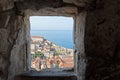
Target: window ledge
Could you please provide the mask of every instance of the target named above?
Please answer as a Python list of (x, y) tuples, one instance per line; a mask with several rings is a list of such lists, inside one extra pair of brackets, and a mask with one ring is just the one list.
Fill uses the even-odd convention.
[[(62, 71), (58, 71), (58, 70), (54, 72), (52, 68), (52, 72), (51, 69), (47, 70), (48, 71), (45, 70), (37, 72), (39, 71), (31, 71), (25, 72), (21, 74), (16, 76), (15, 79), (16, 80), (63, 80), (61, 79), (66, 80), (77, 80), (77, 77), (75, 73), (73, 72)], [(54, 68), (54, 70), (55, 70), (55, 69)]]

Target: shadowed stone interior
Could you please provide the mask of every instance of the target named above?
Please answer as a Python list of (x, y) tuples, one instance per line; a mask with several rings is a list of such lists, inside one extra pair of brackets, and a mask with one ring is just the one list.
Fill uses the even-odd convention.
[[(120, 0), (0, 0), (0, 80), (14, 80), (15, 76), (29, 70), (30, 64), (30, 33), (30, 29), (29, 16), (61, 16), (70, 16), (74, 18), (74, 41), (75, 49), (74, 54), (75, 54), (74, 58), (75, 58), (74, 72), (76, 75), (78, 80), (120, 80), (120, 4)], [(69, 78), (64, 76), (62, 79), (66, 80), (69, 79)], [(29, 76), (29, 80), (34, 79)], [(58, 78), (57, 78), (53, 80), (58, 80)], [(18, 78), (20, 79), (18, 80), (24, 80), (22, 79)]]
[[(41, 72), (32, 71), (26, 72), (22, 74), (15, 77), (15, 80), (23, 80), (21, 79), (28, 80), (62, 80), (60, 79), (65, 80), (69, 80), (67, 79), (72, 80), (77, 80), (76, 74), (73, 72), (68, 72), (58, 71), (58, 69), (56, 69), (52, 70), (54, 69), (51, 70), (47, 71), (49, 70), (45, 71), (39, 71)], [(53, 71), (56, 70), (55, 72)]]

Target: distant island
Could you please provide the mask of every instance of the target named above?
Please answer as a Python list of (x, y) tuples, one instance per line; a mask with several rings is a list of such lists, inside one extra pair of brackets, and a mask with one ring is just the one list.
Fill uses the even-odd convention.
[(73, 49), (71, 49), (65, 48), (55, 44), (55, 43), (48, 40), (41, 36), (32, 36), (31, 39), (31, 56), (32, 58), (31, 63), (31, 67), (34, 69), (40, 71), (38, 70), (49, 68), (72, 68), (73, 66)]

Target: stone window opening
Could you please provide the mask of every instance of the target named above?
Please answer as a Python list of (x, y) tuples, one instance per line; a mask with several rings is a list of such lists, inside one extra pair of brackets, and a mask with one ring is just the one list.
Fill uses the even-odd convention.
[[(73, 32), (74, 30), (73, 29), (74, 27), (73, 27), (74, 25), (73, 24), (74, 24), (73, 17), (66, 17), (66, 16), (31, 16), (29, 17), (29, 21), (30, 21), (30, 28), (31, 28), (31, 57), (30, 58), (31, 58), (31, 70), (35, 70), (35, 71), (41, 71), (41, 70), (52, 70), (53, 71), (66, 71), (66, 70), (69, 71), (70, 70), (70, 71), (73, 71), (73, 68), (74, 68), (74, 52), (73, 51), (75, 50), (73, 49)], [(60, 41), (62, 43), (63, 41), (64, 45), (63, 44), (61, 44), (60, 43), (56, 45), (54, 42), (54, 39), (53, 39), (53, 41), (48, 40), (51, 39), (50, 37), (47, 37), (48, 39), (45, 38), (45, 35), (48, 35), (49, 34), (49, 36), (51, 36), (51, 37), (53, 36), (54, 38), (57, 38), (57, 36), (59, 35), (60, 36), (60, 33), (62, 33), (61, 36), (62, 36), (62, 34), (63, 34), (64, 36), (67, 36), (65, 38), (63, 37), (64, 41), (62, 40), (62, 37), (57, 39), (60, 39), (61, 41)], [(34, 21), (36, 19), (40, 20), (42, 18), (42, 20), (47, 20), (48, 23), (45, 24), (49, 24), (50, 27), (48, 29), (48, 26), (44, 24), (45, 21), (37, 21), (36, 22)], [(50, 21), (48, 22), (47, 18), (51, 20), (54, 20), (54, 22), (53, 21)], [(39, 54), (43, 54), (43, 56), (39, 56)], [(49, 47), (50, 49), (46, 49), (46, 47)], [(59, 20), (60, 23), (58, 23), (58, 21), (55, 20)], [(56, 25), (56, 27), (58, 27), (58, 29), (57, 28), (55, 28), (55, 25)], [(69, 39), (69, 41), (67, 42), (67, 39)], [(41, 26), (39, 22), (41, 22)], [(50, 31), (54, 31), (54, 32), (52, 32), (52, 33)], [(40, 28), (37, 27), (38, 25)], [(57, 23), (54, 23), (54, 22), (57, 22)], [(35, 30), (37, 28), (37, 31)], [(51, 49), (54, 49), (54, 50), (51, 50)], [(37, 24), (36, 26), (35, 23)], [(54, 28), (52, 26), (54, 26)], [(51, 27), (51, 29), (49, 29)], [(50, 35), (49, 33), (51, 33)], [(48, 43), (50, 43), (49, 45)], [(49, 53), (48, 55), (47, 53)], [(61, 26), (61, 29), (60, 26)], [(36, 27), (36, 28), (33, 28)], [(54, 23), (54, 25), (53, 24)], [(49, 30), (49, 32), (48, 31)]]
[[(32, 16), (70, 16), (74, 17), (74, 70), (75, 74), (76, 72), (77, 78), (79, 80), (119, 80), (120, 78), (120, 69), (119, 65), (120, 55), (119, 56), (120, 50), (119, 51), (120, 45), (120, 22), (119, 24), (120, 18), (120, 5), (119, 7), (120, 0), (0, 0), (0, 65), (0, 80), (14, 80), (13, 78), (19, 75), (15, 80), (69, 80), (77, 80), (75, 79), (70, 79), (69, 75), (63, 75), (62, 79), (58, 76), (59, 72), (51, 77), (52, 76), (47, 76), (38, 74), (37, 76), (31, 72), (29, 70), (30, 64), (30, 54), (29, 56), (30, 50), (30, 30), (29, 17)], [(21, 75), (18, 74), (29, 71), (28, 75), (19, 76)], [(51, 79), (54, 77), (56, 79)]]
[[(73, 31), (73, 37), (74, 53), (74, 65), (73, 69), (67, 69), (53, 70), (39, 71), (44, 74), (42, 75), (43, 74), (39, 75), (38, 73), (39, 78), (44, 77), (42, 76), (46, 76), (46, 73), (49, 72), (55, 72), (53, 75), (50, 73), (52, 77), (53, 76), (57, 76), (55, 74), (58, 73), (57, 77), (59, 76), (60, 78), (61, 74), (60, 76), (61, 72), (59, 75), (59, 71), (62, 72), (70, 72), (70, 74), (67, 73), (64, 75), (61, 76), (68, 77), (69, 75), (74, 76), (78, 76), (77, 77), (78, 80), (83, 80), (85, 76), (84, 77), (85, 73), (85, 69), (86, 65), (85, 59), (84, 44), (84, 37), (85, 25), (86, 11), (81, 11), (83, 12), (78, 13), (77, 9), (74, 7), (64, 7), (60, 8), (45, 8), (35, 11), (37, 10), (31, 10), (29, 9), (25, 11), (25, 15), (26, 15), (24, 19), (25, 21), (26, 30), (28, 31), (26, 35), (27, 36), (27, 40), (29, 41), (27, 49), (26, 60), (26, 71), (27, 71), (29, 72), (25, 74), (22, 75), (26, 75), (28, 78), (32, 76), (34, 80), (34, 78), (37, 76), (31, 74), (34, 74), (28, 71), (32, 70), (31, 69), (30, 67), (31, 67), (30, 53), (30, 37), (31, 39), (30, 32), (30, 24), (29, 17), (32, 16), (60, 16), (73, 17), (74, 22)], [(72, 80), (76, 80), (77, 79), (72, 79)], [(71, 74), (72, 72), (72, 75)]]

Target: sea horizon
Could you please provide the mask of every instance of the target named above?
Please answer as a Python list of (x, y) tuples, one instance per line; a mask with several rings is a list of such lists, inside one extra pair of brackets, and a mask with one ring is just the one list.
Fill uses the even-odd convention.
[(50, 41), (54, 43), (59, 46), (66, 48), (73, 49), (73, 30), (31, 30), (30, 32), (32, 37), (33, 36), (41, 36)]

